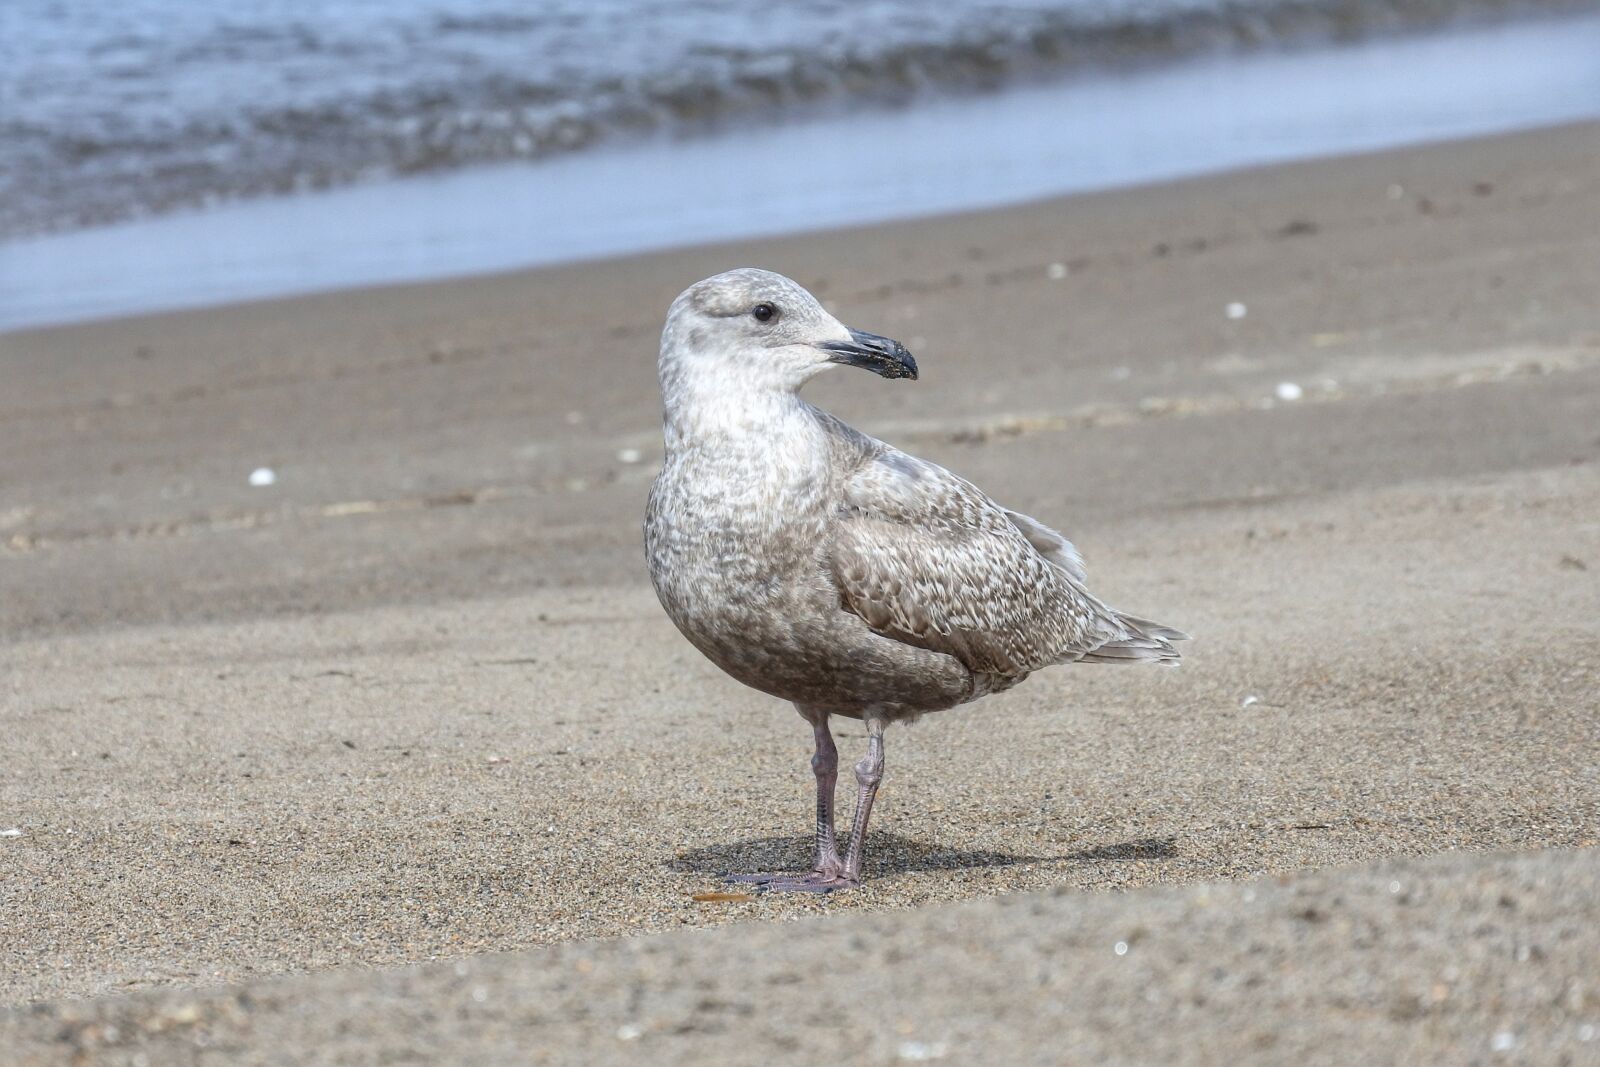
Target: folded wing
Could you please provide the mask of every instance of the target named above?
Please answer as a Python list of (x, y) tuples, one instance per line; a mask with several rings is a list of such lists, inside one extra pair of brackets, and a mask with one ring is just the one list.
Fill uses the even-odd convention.
[(953, 656), (974, 672), (1015, 676), (1056, 663), (1076, 660), (1177, 662), (1178, 654), (1169, 642), (1183, 635), (1115, 612), (1083, 589), (1083, 562), (1069, 541), (1041, 523), (999, 506), (974, 486), (941, 467), (886, 447), (866, 458), (845, 482), (843, 505), (826, 554), (843, 605), (881, 635)]

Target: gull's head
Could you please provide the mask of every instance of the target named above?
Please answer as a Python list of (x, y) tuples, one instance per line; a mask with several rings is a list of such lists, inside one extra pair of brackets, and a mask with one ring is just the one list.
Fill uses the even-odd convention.
[(672, 303), (663, 333), (660, 362), (663, 385), (670, 392), (677, 383), (696, 383), (734, 392), (750, 390), (796, 390), (822, 370), (837, 365), (861, 367), (887, 378), (917, 378), (917, 363), (898, 341), (845, 326), (825, 310), (807, 290), (787, 277), (763, 269), (741, 268), (710, 277), (689, 287)]

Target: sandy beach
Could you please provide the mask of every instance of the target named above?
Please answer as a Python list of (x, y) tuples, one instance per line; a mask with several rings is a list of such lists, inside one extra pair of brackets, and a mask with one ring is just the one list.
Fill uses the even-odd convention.
[[(880, 1063), (1011, 1050), (1012, 1062), (1062, 1062), (1038, 1050), (1055, 1033), (1085, 1061), (1358, 1060), (1600, 1063), (1600, 989), (1594, 982), (1600, 788), (1600, 125), (1579, 125), (1069, 198), (995, 211), (425, 285), (334, 294), (0, 335), (0, 832), (0, 1039), (24, 1062), (301, 1062), (411, 1054), (461, 1062), (577, 1062), (594, 1041), (607, 1057)], [(802, 863), (808, 846), (810, 735), (792, 709), (725, 679), (684, 642), (654, 603), (639, 549), (643, 497), (660, 453), (654, 355), (664, 307), (692, 280), (738, 265), (765, 265), (806, 283), (847, 323), (904, 340), (923, 368), (916, 384), (834, 374), (807, 393), (857, 426), (946, 466), (1073, 537), (1107, 600), (1194, 633), (1181, 671), (1061, 668), (977, 705), (891, 732), (864, 888), (831, 898), (695, 902), (723, 873)]]

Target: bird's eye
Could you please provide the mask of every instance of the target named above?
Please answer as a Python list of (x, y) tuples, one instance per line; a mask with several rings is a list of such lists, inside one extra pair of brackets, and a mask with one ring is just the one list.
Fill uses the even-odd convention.
[(752, 310), (751, 314), (758, 322), (767, 323), (774, 321), (778, 316), (778, 309), (772, 304), (763, 302), (756, 305)]

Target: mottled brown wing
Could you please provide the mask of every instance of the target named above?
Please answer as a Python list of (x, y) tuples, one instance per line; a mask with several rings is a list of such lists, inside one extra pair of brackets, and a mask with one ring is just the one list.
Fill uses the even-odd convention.
[[(843, 507), (827, 555), (843, 604), (881, 635), (954, 656), (974, 672), (1016, 675), (1075, 658), (1130, 635), (1114, 613), (1082, 589), (1069, 570), (1082, 567), (1065, 539), (1030, 519), (1026, 532), (1006, 511), (971, 484), (936, 465), (888, 448), (867, 459), (845, 483)], [(1054, 563), (1034, 543), (1051, 533), (1070, 554), (1071, 565), (1059, 546), (1048, 545), (1063, 561)]]

